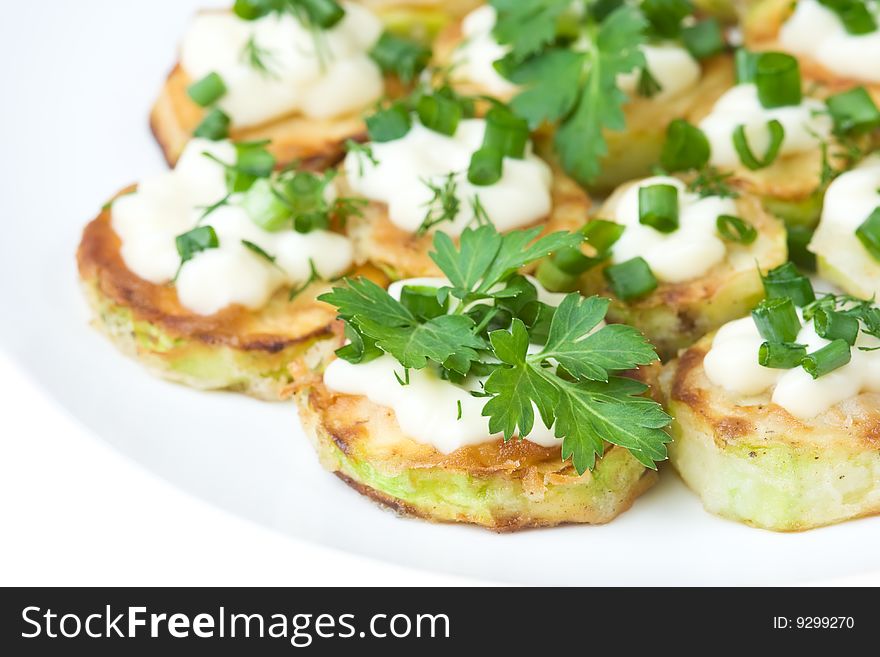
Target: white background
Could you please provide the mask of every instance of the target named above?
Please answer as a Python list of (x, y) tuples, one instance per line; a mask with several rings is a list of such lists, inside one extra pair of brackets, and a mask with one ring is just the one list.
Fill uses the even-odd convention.
[[(199, 0), (60, 0), (22, 3), (2, 0), (0, 28), (0, 313), (0, 584), (439, 584), (463, 581), (433, 570), (501, 580), (536, 583), (797, 583), (846, 575), (849, 582), (880, 584), (876, 569), (880, 560), (880, 518), (796, 535), (781, 535), (753, 530), (707, 515), (671, 472), (628, 513), (604, 528), (578, 527), (499, 536), (477, 530), (400, 520), (373, 507), (319, 468), (290, 411), (224, 395), (202, 395), (152, 379), (88, 328), (86, 311), (77, 290), (73, 255), (81, 228), (112, 193), (164, 165), (147, 129), (146, 113), (174, 59), (175, 46), (191, 12)], [(372, 560), (352, 553), (422, 568), (416, 571)]]
[(42, 393), (0, 351), (0, 451), (0, 586), (70, 585), (106, 586), (227, 585), (291, 586), (356, 585), (437, 586), (475, 584), (473, 580), (406, 569), (287, 538), (230, 515), (193, 498), (150, 474), (120, 455), (82, 429)]

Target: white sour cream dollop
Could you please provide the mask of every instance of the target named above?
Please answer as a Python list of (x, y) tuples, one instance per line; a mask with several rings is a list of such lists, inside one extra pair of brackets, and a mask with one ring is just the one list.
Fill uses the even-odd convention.
[[(347, 238), (320, 229), (303, 235), (292, 230), (268, 232), (257, 226), (232, 196), (229, 204), (214, 210), (201, 224), (215, 228), (220, 247), (199, 252), (181, 268), (176, 284), (180, 304), (198, 314), (209, 315), (235, 303), (255, 310), (264, 305), (279, 287), (299, 285), (310, 278), (310, 259), (323, 279), (336, 278), (349, 269), (352, 262), (352, 247)], [(112, 227), (121, 240), (121, 255), (128, 269), (143, 279), (158, 285), (170, 282), (181, 265), (174, 238), (196, 227), (205, 209), (227, 195), (224, 167), (205, 156), (206, 152), (225, 162), (234, 163), (237, 153), (231, 142), (214, 142), (196, 139), (188, 144), (175, 169), (142, 181), (134, 193), (118, 197), (112, 204)], [(242, 244), (242, 239), (255, 244), (277, 260), (274, 265)]]
[(828, 115), (825, 105), (816, 99), (804, 98), (800, 105), (765, 109), (759, 101), (756, 85), (752, 84), (740, 84), (727, 91), (715, 104), (710, 114), (700, 122), (700, 126), (711, 144), (711, 164), (719, 167), (732, 168), (740, 165), (740, 158), (734, 146), (733, 139), (734, 132), (738, 125), (744, 125), (746, 137), (751, 151), (761, 159), (770, 144), (770, 134), (767, 128), (768, 122), (775, 119), (783, 125), (784, 138), (779, 152), (780, 156), (807, 152), (819, 147), (821, 141), (829, 137), (832, 130), (832, 120)]
[[(815, 0), (798, 0), (794, 13), (782, 26), (779, 33), (779, 43), (785, 49), (794, 53), (809, 56), (829, 70), (839, 75), (867, 82), (880, 82), (880, 30), (858, 35), (849, 34), (836, 13)], [(876, 18), (880, 19), (880, 4), (866, 2), (868, 9), (873, 12)]]
[[(315, 36), (292, 15), (272, 13), (255, 21), (244, 21), (231, 12), (203, 12), (197, 16), (183, 40), (180, 62), (183, 69), (194, 82), (211, 73), (220, 74), (228, 91), (217, 103), (237, 127), (248, 127), (294, 113), (317, 119), (330, 118), (361, 111), (381, 97), (384, 87), (381, 71), (368, 54), (381, 35), (382, 25), (377, 17), (360, 5), (344, 2), (345, 15), (337, 25)], [(248, 44), (255, 45), (264, 69), (253, 66), (247, 55)]]
[(469, 119), (461, 121), (454, 135), (449, 136), (424, 128), (414, 116), (412, 127), (404, 137), (393, 141), (370, 144), (376, 165), (355, 150), (348, 154), (344, 165), (349, 184), (356, 193), (368, 199), (388, 204), (389, 220), (405, 231), (416, 232), (423, 223), (433, 194), (426, 181), (443, 188), (449, 173), (454, 173), (456, 196), (460, 203), (456, 220), (442, 224), (437, 228), (456, 236), (475, 220), (473, 199), (477, 198), (499, 231), (508, 231), (532, 224), (548, 216), (552, 207), (551, 193), (552, 173), (548, 165), (533, 153), (529, 144), (523, 159), (504, 157), (502, 176), (495, 184), (484, 186), (472, 185), (466, 177), (472, 154), (481, 147), (486, 125), (484, 119)]
[[(616, 264), (639, 256), (644, 258), (659, 281), (671, 283), (678, 283), (694, 279), (704, 274), (725, 258), (726, 246), (717, 232), (716, 221), (719, 214), (737, 215), (736, 203), (731, 199), (712, 196), (701, 198), (697, 194), (689, 192), (681, 181), (672, 177), (658, 176), (643, 180), (633, 185), (623, 193), (613, 209), (613, 219), (626, 227), (621, 237), (614, 246), (612, 259)], [(672, 185), (678, 189), (679, 207), (679, 229), (670, 233), (664, 233), (639, 222), (639, 189), (655, 185)]]
[[(714, 384), (736, 395), (750, 398), (772, 388), (771, 400), (799, 419), (808, 420), (826, 411), (837, 404), (865, 392), (880, 392), (880, 351), (861, 351), (858, 347), (880, 347), (880, 340), (860, 332), (850, 363), (815, 380), (801, 367), (786, 370), (766, 368), (758, 364), (758, 352), (763, 340), (751, 316), (728, 323), (719, 329), (704, 360), (704, 368), (707, 378)], [(830, 343), (817, 335), (812, 321), (803, 324), (796, 341), (807, 346), (808, 354)]]
[[(492, 435), (489, 431), (489, 418), (481, 415), (487, 399), (471, 396), (470, 391), (480, 391), (479, 381), (474, 379), (461, 386), (441, 378), (434, 368), (428, 367), (421, 370), (409, 370), (409, 385), (401, 386), (394, 373), (403, 379), (403, 368), (397, 360), (387, 354), (367, 363), (355, 365), (341, 359), (332, 361), (324, 373), (324, 383), (331, 390), (344, 394), (365, 396), (373, 403), (393, 409), (403, 434), (417, 442), (430, 445), (443, 454), (448, 454), (462, 447), (494, 441), (501, 438), (501, 434)], [(543, 423), (535, 409), (535, 425), (527, 440), (547, 448), (562, 444)], [(412, 285), (439, 287), (450, 284), (444, 278), (419, 278), (395, 282), (389, 289), (389, 293), (398, 299), (404, 286)], [(537, 290), (540, 301), (557, 306), (566, 295), (549, 293), (534, 280), (529, 278)], [(459, 403), (461, 407), (461, 416), (459, 420)]]
[(451, 74), (454, 81), (472, 83), (481, 87), (488, 93), (504, 97), (512, 95), (520, 88), (501, 75), (494, 67), (494, 62), (501, 59), (509, 52), (510, 48), (499, 44), (492, 33), (497, 20), (497, 11), (490, 5), (485, 5), (473, 11), (463, 19), (461, 28), (464, 41), (453, 53)]
[(880, 265), (857, 238), (855, 231), (880, 204), (880, 155), (875, 154), (866, 159), (856, 168), (839, 176), (829, 185), (824, 198), (821, 220), (809, 246), (810, 250), (825, 260), (831, 268), (843, 273), (852, 284), (858, 285), (862, 288), (852, 291), (865, 298), (880, 297)]
[[(660, 88), (650, 99), (654, 101), (662, 101), (671, 99), (691, 89), (698, 83), (701, 73), (700, 65), (684, 47), (674, 41), (642, 45), (647, 69)], [(617, 76), (617, 82), (619, 87), (630, 96), (638, 96), (639, 70)]]

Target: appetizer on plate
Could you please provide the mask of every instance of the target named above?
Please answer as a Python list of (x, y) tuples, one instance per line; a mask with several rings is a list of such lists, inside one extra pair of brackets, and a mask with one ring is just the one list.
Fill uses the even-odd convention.
[(539, 266), (538, 278), (551, 289), (577, 289), (613, 299), (607, 315), (610, 321), (629, 324), (643, 331), (665, 360), (717, 327), (748, 312), (763, 296), (761, 273), (786, 262), (786, 235), (783, 223), (765, 211), (757, 198), (726, 186), (704, 187), (701, 179), (691, 177), (691, 184), (675, 177), (657, 176), (623, 185), (610, 196), (598, 212), (598, 219), (588, 222), (582, 230), (587, 237), (588, 247), (555, 254)]
[(842, 174), (830, 184), (824, 198), (821, 221), (809, 246), (810, 251), (817, 255), (819, 274), (850, 294), (864, 298), (880, 298), (880, 154), (874, 154), (863, 161), (856, 168)]
[(737, 85), (726, 92), (698, 123), (710, 145), (709, 163), (713, 170), (729, 177), (731, 182), (760, 197), (767, 209), (785, 221), (789, 232), (789, 246), (793, 259), (805, 266), (812, 266), (805, 248), (818, 221), (824, 191), (833, 177), (850, 166), (859, 153), (872, 142), (871, 131), (880, 125), (880, 113), (863, 87), (818, 99), (808, 87), (804, 92), (798, 59), (781, 52), (752, 52), (741, 50), (736, 53)]
[(350, 218), (346, 229), (355, 246), (355, 262), (376, 264), (393, 279), (436, 275), (440, 272), (429, 256), (432, 232), (438, 229), (457, 237), (469, 225), (492, 222), (501, 232), (540, 224), (548, 232), (573, 229), (583, 224), (589, 205), (588, 197), (576, 183), (533, 153), (526, 122), (498, 103), (482, 118), (472, 118), (473, 102), (443, 88), (398, 101), (367, 118), (370, 140), (366, 145), (353, 145), (345, 160), (342, 187), (351, 196), (369, 200), (361, 215)]
[(706, 337), (665, 367), (660, 382), (673, 421), (670, 460), (688, 485), (699, 494), (707, 510), (761, 528), (786, 531), (807, 529), (880, 512), (880, 453), (877, 448), (880, 416), (880, 312), (872, 303), (846, 296), (827, 295), (817, 300), (809, 281), (788, 264), (771, 272), (766, 279), (767, 298), (748, 316), (725, 325), (715, 334)]
[(352, 247), (347, 239), (329, 228), (356, 208), (346, 199), (333, 197), (332, 176), (291, 170), (273, 174), (274, 159), (261, 143), (237, 144), (196, 139), (188, 144), (175, 169), (150, 177), (116, 197), (85, 229), (78, 253), (79, 272), (98, 326), (125, 351), (165, 377), (197, 388), (238, 390), (263, 399), (277, 399), (282, 388), (290, 382), (287, 363), (300, 357), (316, 363), (333, 332), (334, 310), (314, 298), (328, 287), (319, 279), (330, 280), (348, 272), (352, 264)]
[[(716, 19), (695, 21), (690, 3), (643, 1), (640, 11), (621, 3), (509, 2), (498, 0), (476, 9), (459, 24), (447, 28), (435, 44), (435, 60), (448, 68), (447, 77), (461, 93), (484, 94), (511, 102), (513, 109), (529, 120), (531, 129), (558, 127), (555, 144), (569, 173), (592, 190), (606, 191), (631, 178), (648, 174), (658, 157), (667, 124), (674, 119), (705, 112), (732, 83), (733, 78), (722, 30)], [(548, 150), (554, 135), (544, 135)]]
[(602, 323), (608, 300), (549, 294), (533, 280), (518, 274), (522, 267), (554, 250), (579, 244), (580, 235), (558, 232), (537, 239), (540, 228), (500, 235), (490, 224), (462, 232), (460, 248), (444, 233), (435, 234), (433, 258), (445, 277), (399, 281), (386, 290), (362, 279), (352, 279), (320, 298), (337, 307), (346, 325), (347, 343), (321, 375), (297, 377), (294, 388), (303, 424), (314, 441), (323, 465), (362, 493), (403, 513), (436, 521), (465, 522), (500, 530), (573, 523), (604, 523), (623, 511), (655, 481), (655, 462), (665, 459), (668, 418), (657, 403), (643, 394), (648, 386), (620, 374), (656, 361), (656, 353), (635, 328)]
[(876, 102), (880, 103), (880, 39), (880, 11), (873, 0), (753, 0), (744, 4), (742, 27), (746, 45), (753, 50), (781, 50), (798, 56), (806, 82), (816, 85), (825, 95), (864, 86)]
[(181, 42), (180, 60), (171, 73), (152, 111), (151, 125), (169, 163), (173, 165), (192, 136), (211, 139), (233, 138), (238, 141), (272, 140), (272, 152), (282, 164), (302, 160), (327, 165), (341, 158), (345, 141), (363, 135), (362, 113), (385, 95), (399, 93), (400, 81), (408, 82), (422, 69), (431, 54), (425, 47), (385, 32), (381, 20), (360, 4), (330, 0), (274, 0), (270, 2), (239, 0), (232, 11), (205, 11), (198, 14)]

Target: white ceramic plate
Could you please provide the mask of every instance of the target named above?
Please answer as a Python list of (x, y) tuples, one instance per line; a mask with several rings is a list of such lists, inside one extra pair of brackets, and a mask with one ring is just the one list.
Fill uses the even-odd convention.
[(848, 575), (875, 569), (880, 561), (880, 517), (800, 534), (773, 534), (711, 517), (668, 467), (662, 473), (662, 482), (613, 523), (600, 527), (574, 527), (501, 535), (467, 527), (439, 526), (399, 518), (373, 505), (320, 468), (289, 404), (269, 405), (229, 394), (200, 393), (153, 379), (91, 329), (77, 285), (74, 254), (82, 227), (115, 191), (164, 165), (147, 129), (147, 111), (174, 57), (176, 43), (192, 11), (205, 2), (173, 0), (59, 0), (36, 3), (16, 3), (0, 24), (0, 170), (3, 231), (0, 241), (0, 280), (3, 286), (0, 343), (66, 408), (107, 442), (175, 484), (221, 507), (293, 536), (402, 564), (483, 578), (545, 584), (616, 584), (787, 583)]

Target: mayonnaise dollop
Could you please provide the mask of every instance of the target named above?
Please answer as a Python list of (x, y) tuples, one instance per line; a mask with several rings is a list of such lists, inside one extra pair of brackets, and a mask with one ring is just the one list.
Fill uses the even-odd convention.
[[(244, 21), (231, 12), (203, 12), (197, 16), (183, 40), (180, 62), (183, 69), (194, 82), (213, 72), (220, 74), (228, 91), (217, 103), (237, 127), (248, 127), (294, 113), (317, 119), (331, 118), (362, 110), (381, 97), (384, 87), (381, 71), (368, 54), (381, 35), (383, 25), (367, 8), (351, 3), (344, 3), (345, 15), (337, 25), (314, 35), (292, 15), (272, 13), (253, 21)], [(250, 43), (252, 53), (255, 47), (262, 66), (254, 66), (247, 54)]]
[(482, 186), (472, 185), (466, 177), (472, 154), (481, 147), (486, 124), (484, 119), (467, 119), (460, 122), (454, 135), (449, 136), (424, 128), (414, 116), (412, 127), (404, 137), (392, 141), (370, 144), (376, 165), (354, 150), (348, 154), (344, 164), (349, 186), (358, 194), (370, 200), (387, 203), (390, 221), (405, 231), (416, 232), (422, 224), (433, 195), (427, 181), (442, 188), (450, 172), (454, 174), (455, 194), (459, 201), (459, 210), (454, 221), (444, 223), (437, 228), (456, 236), (475, 220), (474, 201), (477, 197), (498, 230), (502, 232), (530, 225), (548, 216), (552, 207), (551, 193), (552, 173), (549, 166), (533, 153), (530, 144), (523, 159), (504, 157), (501, 179), (492, 185)]
[[(829, 70), (839, 75), (867, 82), (880, 82), (880, 30), (858, 35), (848, 33), (837, 14), (815, 0), (798, 0), (794, 12), (782, 26), (779, 33), (779, 43), (785, 49), (794, 53), (809, 56)], [(880, 5), (866, 1), (867, 8), (873, 12), (876, 18), (880, 19)]]
[[(212, 314), (232, 304), (239, 304), (252, 309), (262, 307), (279, 287), (300, 284), (308, 280), (311, 274), (310, 259), (323, 279), (336, 278), (349, 269), (352, 262), (352, 246), (345, 237), (326, 231), (314, 231), (304, 235), (291, 230), (268, 232), (257, 226), (237, 203), (235, 195), (229, 203), (214, 210), (201, 224), (213, 227), (218, 237), (219, 247), (198, 253), (181, 268), (176, 284), (180, 304), (198, 314)], [(181, 265), (174, 238), (196, 227), (205, 209), (227, 195), (224, 167), (203, 155), (208, 152), (223, 162), (233, 163), (237, 156), (231, 142), (217, 142), (195, 139), (188, 144), (175, 169), (142, 181), (135, 192), (117, 198), (112, 204), (112, 227), (121, 240), (120, 253), (128, 269), (141, 278), (157, 285), (169, 283)], [(244, 246), (242, 239), (255, 244), (277, 260), (273, 264)]]
[[(732, 199), (713, 196), (702, 198), (698, 195), (687, 191), (685, 184), (676, 178), (658, 176), (643, 180), (632, 186), (624, 192), (612, 210), (614, 220), (626, 227), (621, 237), (614, 246), (612, 260), (617, 263), (639, 256), (645, 259), (659, 281), (673, 283), (678, 283), (694, 279), (704, 274), (725, 258), (726, 246), (717, 233), (716, 224), (717, 217), (722, 214), (735, 216), (737, 212), (736, 204)], [(678, 189), (679, 207), (679, 229), (670, 233), (663, 233), (639, 222), (639, 189), (661, 184), (674, 186)]]
[[(355, 365), (341, 359), (332, 361), (324, 372), (324, 383), (331, 390), (344, 394), (365, 396), (373, 403), (393, 409), (403, 434), (417, 442), (430, 445), (443, 454), (448, 454), (462, 447), (494, 441), (503, 436), (489, 433), (489, 418), (481, 415), (487, 399), (471, 396), (470, 391), (480, 391), (480, 381), (474, 378), (461, 385), (442, 379), (433, 367), (409, 371), (409, 385), (400, 385), (394, 372), (403, 380), (403, 367), (392, 356), (384, 355), (367, 363)], [(531, 442), (548, 448), (562, 444), (543, 423), (536, 409), (534, 428), (527, 438)], [(450, 284), (444, 278), (419, 278), (395, 282), (389, 289), (389, 293), (397, 299), (405, 285), (415, 285), (439, 287)], [(534, 280), (529, 278), (537, 290), (540, 301), (557, 306), (566, 295), (549, 293)], [(459, 420), (459, 403), (461, 408), (461, 416)]]
[(506, 56), (511, 48), (499, 44), (492, 33), (497, 20), (497, 13), (494, 7), (487, 4), (473, 11), (463, 19), (461, 27), (464, 42), (453, 52), (451, 75), (455, 82), (466, 82), (476, 84), (491, 94), (503, 97), (511, 96), (518, 91), (519, 87), (500, 75), (494, 67), (494, 63)]
[(805, 97), (799, 105), (764, 109), (759, 100), (756, 86), (752, 84), (740, 84), (727, 91), (715, 104), (710, 114), (700, 122), (700, 126), (711, 144), (711, 165), (727, 168), (737, 167), (740, 163), (740, 158), (734, 146), (733, 135), (738, 125), (744, 125), (746, 138), (753, 153), (758, 157), (762, 157), (770, 144), (770, 136), (767, 126), (768, 122), (775, 119), (781, 123), (785, 134), (779, 153), (782, 156), (811, 151), (818, 148), (821, 142), (831, 136), (832, 122), (823, 103), (815, 99)]
[(839, 176), (829, 185), (824, 198), (821, 220), (809, 246), (809, 250), (824, 259), (831, 268), (844, 274), (850, 283), (860, 287), (852, 292), (867, 298), (874, 296), (880, 298), (880, 265), (858, 240), (855, 231), (880, 204), (880, 153), (867, 158), (856, 168)]
[[(850, 363), (814, 380), (801, 366), (788, 370), (765, 368), (758, 363), (758, 352), (763, 340), (751, 316), (728, 323), (719, 329), (704, 360), (704, 370), (709, 381), (731, 393), (745, 397), (754, 397), (772, 388), (771, 400), (799, 419), (808, 420), (826, 411), (835, 405), (864, 392), (880, 392), (880, 351), (862, 351), (858, 347), (879, 347), (880, 340), (861, 332), (852, 351)], [(804, 323), (797, 337), (797, 343), (806, 345), (809, 354), (830, 343), (819, 336), (811, 321)]]
[[(684, 47), (674, 42), (663, 42), (654, 44), (646, 44), (642, 47), (647, 69), (660, 88), (650, 99), (654, 101), (664, 101), (675, 97), (695, 87), (701, 76), (701, 66)], [(619, 87), (630, 96), (634, 97), (638, 95), (638, 83), (641, 73), (637, 70), (617, 76), (617, 82)]]

